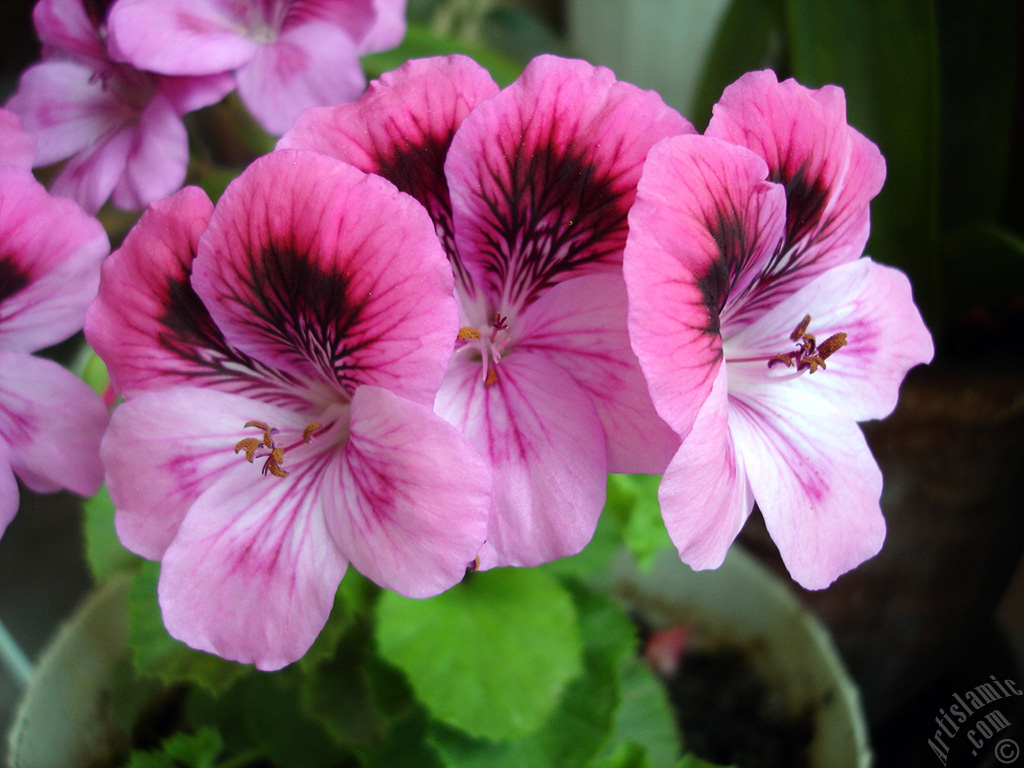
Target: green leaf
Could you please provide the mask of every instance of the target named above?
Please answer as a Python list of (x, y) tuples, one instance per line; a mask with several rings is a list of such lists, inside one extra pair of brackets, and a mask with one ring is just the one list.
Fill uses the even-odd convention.
[[(691, 754), (685, 756), (676, 764), (675, 768), (729, 768), (729, 767), (707, 761)], [(736, 768), (734, 765), (732, 768)]]
[(906, 270), (914, 285), (916, 302), (934, 329), (941, 307), (940, 274), (937, 250), (938, 210), (939, 98), (938, 36), (934, 0), (786, 0), (789, 46), (794, 74), (805, 86), (816, 87), (832, 82), (844, 87), (850, 123), (878, 145), (886, 160), (888, 172), (885, 186), (871, 206), (871, 239), (866, 250), (871, 256)]
[(704, 63), (691, 115), (686, 116), (702, 131), (711, 117), (712, 107), (719, 99), (724, 89), (746, 72), (770, 67), (777, 68), (783, 52), (784, 34), (783, 0), (733, 0), (723, 18), (714, 41)]
[(94, 580), (101, 582), (120, 572), (134, 571), (140, 567), (144, 561), (124, 548), (118, 539), (114, 525), (115, 510), (107, 489), (104, 484), (96, 494), (85, 501), (83, 507), (83, 520), (85, 555), (87, 563)]
[(330, 737), (320, 724), (309, 717), (302, 703), (302, 688), (297, 676), (289, 669), (277, 673), (252, 675), (241, 682), (245, 712), (254, 738), (276, 768), (333, 768), (356, 765), (350, 753)]
[(110, 379), (105, 362), (94, 352), (86, 346), (84, 356), (74, 368), (80, 372), (81, 378), (98, 394), (103, 397), (110, 385)]
[(128, 768), (215, 768), (218, 756), (222, 750), (223, 744), (217, 732), (209, 728), (203, 728), (194, 734), (184, 733), (177, 733), (163, 740), (159, 750), (133, 751), (128, 764)]
[(341, 639), (350, 629), (357, 618), (370, 612), (380, 592), (380, 588), (360, 574), (353, 568), (348, 568), (336, 594), (334, 604), (326, 625), (305, 655), (298, 662), (299, 666), (306, 670), (312, 671), (321, 663), (336, 656), (336, 647)]
[(180, 733), (165, 739), (162, 745), (163, 751), (179, 763), (190, 768), (212, 768), (216, 763), (216, 759), (222, 749), (222, 740), (217, 732), (209, 728), (203, 728), (194, 734)]
[(488, 70), (496, 82), (503, 87), (515, 80), (522, 72), (522, 65), (507, 58), (485, 47), (435, 33), (420, 25), (410, 24), (406, 36), (401, 45), (390, 51), (368, 55), (362, 59), (362, 63), (369, 77), (378, 77), (383, 73), (396, 69), (410, 59), (457, 54), (463, 54), (471, 57)]
[(1012, 133), (1017, 73), (1018, 0), (937, 0), (942, 92), (940, 129), (941, 221), (945, 227), (978, 219), (993, 220), (1000, 212), (1004, 197)]
[(605, 595), (576, 584), (569, 584), (580, 619), (580, 627), (584, 641), (585, 672), (569, 684), (557, 707), (541, 728), (520, 737), (496, 743), (474, 738), (450, 728), (436, 726), (431, 739), (444, 758), (448, 768), (489, 768), (498, 764), (504, 768), (536, 768), (543, 766), (570, 768), (586, 766), (608, 741), (619, 702), (620, 674), (624, 661), (636, 655), (635, 627), (622, 610)]
[(134, 578), (129, 598), (130, 633), (129, 642), (135, 667), (138, 674), (159, 679), (166, 683), (190, 682), (201, 686), (214, 693), (223, 691), (248, 672), (250, 668), (191, 648), (171, 637), (164, 627), (156, 595), (159, 576), (159, 563), (145, 562)]
[[(672, 768), (677, 762), (680, 752), (680, 739), (673, 710), (664, 685), (638, 655), (632, 654), (624, 661), (619, 706), (616, 712), (610, 743), (611, 751), (606, 751), (605, 757), (609, 762), (608, 767), (601, 764), (600, 768), (608, 768), (622, 764), (613, 760), (618, 754), (618, 760), (622, 761), (622, 746), (627, 745), (640, 748), (645, 760), (637, 765), (645, 765), (651, 768)], [(627, 761), (626, 765), (635, 764)]]
[[(387, 718), (374, 701), (367, 669), (368, 659), (373, 653), (371, 628), (368, 622), (363, 621), (350, 625), (349, 631), (339, 640), (333, 656), (317, 666), (316, 671), (302, 676), (302, 700), (305, 711), (320, 723), (339, 743), (351, 746), (365, 745), (384, 738), (388, 729)], [(408, 686), (400, 681), (401, 685), (408, 691)]]
[(386, 591), (378, 602), (376, 642), (383, 658), (405, 672), (415, 693), (434, 717), (474, 736), (490, 739), (506, 739), (538, 728), (555, 707), (567, 683), (582, 671), (582, 646), (576, 612), (571, 597), (558, 581), (541, 570), (508, 568), (478, 573), (444, 593), (426, 600), (411, 600)]
[(641, 568), (648, 568), (659, 552), (673, 546), (669, 537), (662, 517), (657, 494), (662, 477), (654, 475), (614, 475), (609, 475), (606, 514), (612, 514), (623, 522), (623, 541)]

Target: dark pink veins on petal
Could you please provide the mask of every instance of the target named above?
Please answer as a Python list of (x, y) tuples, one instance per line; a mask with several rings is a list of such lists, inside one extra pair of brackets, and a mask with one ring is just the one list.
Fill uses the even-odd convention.
[(485, 193), (486, 221), (482, 223), (479, 243), (485, 280), (496, 294), (503, 296), (510, 306), (526, 306), (547, 288), (587, 265), (614, 259), (620, 255), (625, 241), (627, 215), (632, 196), (625, 195), (618, 178), (597, 168), (587, 157), (586, 150), (541, 145), (531, 152), (518, 151), (507, 168), (492, 172), (492, 182)]

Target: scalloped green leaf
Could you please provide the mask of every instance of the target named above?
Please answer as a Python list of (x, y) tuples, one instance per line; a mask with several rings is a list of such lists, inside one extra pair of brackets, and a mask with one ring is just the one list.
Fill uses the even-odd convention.
[(572, 594), (580, 619), (580, 626), (584, 642), (585, 672), (569, 684), (557, 707), (541, 728), (517, 738), (496, 743), (472, 737), (450, 728), (435, 727), (431, 739), (444, 758), (448, 768), (489, 768), (498, 764), (505, 768), (535, 768), (539, 766), (557, 766), (561, 768), (583, 768), (606, 745), (612, 733), (620, 700), (622, 670), (636, 655), (635, 627), (622, 610), (605, 595), (571, 583), (568, 588)]
[(583, 670), (582, 642), (576, 611), (570, 594), (553, 576), (536, 569), (499, 569), (476, 574), (441, 595), (425, 600), (411, 600), (386, 591), (377, 604), (376, 642), (382, 657), (405, 673), (416, 695), (434, 718), (476, 737), (494, 740), (508, 739), (538, 729), (555, 708), (567, 684)]

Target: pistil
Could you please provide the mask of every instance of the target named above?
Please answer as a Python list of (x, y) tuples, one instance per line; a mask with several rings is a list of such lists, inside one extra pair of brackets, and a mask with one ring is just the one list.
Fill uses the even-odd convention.
[(474, 349), (480, 354), (480, 358), (483, 365), (483, 379), (485, 388), (492, 386), (498, 381), (497, 366), (509, 345), (508, 317), (496, 313), (485, 331), (486, 335), (476, 328), (470, 327), (460, 327), (457, 337), (457, 349), (468, 348)]

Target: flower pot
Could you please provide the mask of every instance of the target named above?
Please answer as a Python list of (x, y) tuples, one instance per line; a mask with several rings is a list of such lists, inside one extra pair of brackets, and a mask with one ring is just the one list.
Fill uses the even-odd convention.
[(692, 634), (699, 634), (701, 646), (741, 651), (759, 678), (771, 689), (791, 718), (809, 719), (813, 731), (805, 754), (809, 765), (824, 768), (865, 768), (873, 762), (858, 691), (845, 669), (827, 630), (799, 601), (793, 591), (740, 548), (734, 547), (719, 570), (694, 572), (671, 551), (664, 552), (649, 572), (639, 572), (626, 557), (621, 559), (613, 570), (613, 592), (627, 603), (631, 610), (655, 627), (687, 626)]
[[(820, 592), (798, 591), (829, 627), (863, 695), (872, 725), (896, 714), (943, 670), (971, 640), (971, 633), (988, 622), (1013, 573), (1024, 546), (1024, 529), (1020, 517), (1020, 500), (1024, 490), (1024, 378), (1019, 374), (916, 369), (905, 380), (896, 410), (886, 421), (865, 423), (863, 429), (884, 477), (882, 505), (889, 531), (881, 553)], [(740, 539), (779, 574), (786, 572), (758, 514), (753, 516)]]
[[(612, 590), (652, 627), (685, 623), (702, 637), (702, 644), (742, 650), (758, 675), (779, 697), (788, 713), (809, 717), (814, 731), (808, 751), (809, 765), (831, 768), (866, 768), (870, 763), (865, 727), (857, 695), (822, 625), (801, 606), (791, 592), (742, 551), (734, 551), (720, 570), (695, 574), (669, 551), (649, 572), (640, 573), (623, 557), (608, 580)], [(127, 577), (117, 577), (95, 591), (61, 629), (43, 655), (18, 711), (10, 737), (9, 764), (12, 768), (42, 768), (99, 765), (127, 747), (128, 734), (116, 723), (111, 696), (116, 663), (126, 654), (128, 631), (126, 601), (129, 585)]]
[(125, 601), (130, 583), (128, 577), (118, 577), (111, 580), (90, 595), (62, 627), (44, 652), (16, 713), (8, 744), (8, 763), (11, 768), (45, 768), (96, 765), (109, 760), (116, 743), (109, 698), (114, 662), (125, 653), (129, 628)]

